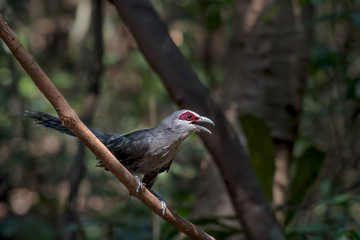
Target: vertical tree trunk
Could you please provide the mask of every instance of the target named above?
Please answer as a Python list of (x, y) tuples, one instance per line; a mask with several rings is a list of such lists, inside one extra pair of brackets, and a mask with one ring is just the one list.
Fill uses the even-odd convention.
[[(303, 24), (312, 18), (312, 9), (308, 6), (299, 7), (291, 1), (275, 0), (254, 0), (250, 1), (239, 1), (235, 2), (234, 27), (234, 32), (228, 55), (228, 73), (223, 90), (223, 103), (228, 111), (228, 115), (236, 125), (238, 116), (245, 114), (252, 114), (265, 120), (270, 128), (275, 147), (275, 161), (276, 169), (273, 187), (273, 199), (274, 207), (280, 206), (285, 203), (289, 180), (288, 168), (294, 141), (296, 136), (301, 110), (302, 98), (308, 63), (308, 56), (310, 45), (310, 32), (303, 31)], [(282, 213), (277, 213), (278, 220), (282, 222), (283, 218)]]
[(182, 108), (190, 108), (196, 111), (200, 111), (215, 121), (217, 126), (213, 128), (213, 135), (210, 136), (199, 133), (201, 138), (216, 162), (230, 196), (238, 217), (242, 224), (244, 232), (249, 239), (272, 239), (276, 240), (285, 239), (283, 234), (266, 203), (255, 175), (251, 168), (251, 164), (231, 125), (225, 117), (221, 109), (212, 99), (207, 89), (203, 86), (189, 66), (169, 35), (166, 26), (160, 18), (149, 1), (145, 0), (128, 1), (122, 0), (112, 0), (121, 15), (123, 20), (133, 35), (140, 49), (151, 66), (157, 72), (173, 100)]

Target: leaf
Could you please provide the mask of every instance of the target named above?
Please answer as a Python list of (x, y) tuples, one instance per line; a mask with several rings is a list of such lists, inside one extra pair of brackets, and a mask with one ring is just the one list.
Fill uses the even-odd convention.
[(297, 2), (298, 6), (303, 7), (301, 6), (305, 6), (304, 5), (309, 3), (309, 0), (298, 0)]
[[(324, 152), (318, 150), (314, 147), (308, 147), (304, 152), (299, 158), (295, 160), (295, 172), (292, 179), (290, 183), (290, 197), (288, 202), (288, 206), (297, 206), (302, 203), (308, 192), (312, 186), (315, 182), (326, 156)], [(295, 210), (289, 210), (285, 219), (285, 226), (289, 223), (295, 214)]]
[(221, 15), (220, 14), (220, 10), (218, 6), (211, 6), (207, 8), (206, 13), (206, 22), (207, 28), (211, 31), (213, 31), (220, 27), (222, 23)]
[(320, 235), (329, 232), (330, 230), (329, 226), (327, 224), (319, 223), (313, 223), (315, 224), (311, 224), (301, 225), (286, 229), (285, 233), (287, 234), (285, 235), (296, 234), (301, 234), (299, 235), (306, 234), (316, 234)]
[(245, 115), (240, 117), (240, 122), (247, 141), (248, 146), (250, 154), (250, 159), (256, 175), (260, 183), (260, 185), (269, 203), (271, 203), (272, 199), (272, 192), (273, 178), (275, 169), (274, 158), (274, 148), (272, 140), (270, 133), (270, 130), (265, 121), (259, 118), (252, 115)]
[(354, 230), (348, 230), (346, 233), (346, 237), (347, 235), (348, 239), (353, 240), (360, 240), (360, 237), (359, 232), (358, 232)]
[(216, 239), (228, 239), (231, 237), (235, 238), (234, 237), (240, 234), (243, 234), (243, 231), (237, 227), (234, 227), (233, 222), (238, 220), (237, 219), (237, 218), (233, 216), (223, 216), (219, 217), (203, 217), (192, 221), (195, 225), (200, 226), (204, 228), (211, 225), (212, 227), (205, 231)]

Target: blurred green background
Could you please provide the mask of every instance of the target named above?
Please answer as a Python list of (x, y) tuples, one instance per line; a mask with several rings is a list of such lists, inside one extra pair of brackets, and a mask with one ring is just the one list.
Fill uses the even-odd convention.
[[(55, 115), (55, 111), (26, 74), (2, 41), (0, 45), (0, 239), (180, 239), (184, 238), (177, 230), (157, 217), (147, 208), (134, 198), (129, 197), (128, 191), (109, 173), (93, 167), (98, 160), (86, 149), (84, 172), (74, 201), (69, 203), (72, 175), (77, 172), (74, 163), (78, 150), (78, 140), (44, 128), (23, 117), (24, 110), (39, 111)], [(305, 27), (306, 31), (314, 31), (311, 48), (308, 54), (310, 60), (305, 91), (302, 103), (302, 114), (292, 155), (293, 159), (290, 170), (291, 179), (284, 231), (288, 239), (360, 239), (359, 155), (360, 69), (360, 0), (302, 0), (292, 2), (296, 5), (309, 4), (315, 9), (316, 14)], [(96, 53), (98, 46), (94, 37), (94, 8), (96, 0), (58, 0), (54, 1), (34, 0), (0, 0), (0, 11), (25, 47), (47, 74), (77, 113), (86, 115), (85, 107), (92, 92), (97, 98), (91, 105), (92, 117), (91, 128), (107, 133), (127, 133), (138, 129), (149, 128), (157, 124), (166, 116), (178, 109), (169, 96), (158, 77), (147, 63), (114, 7), (108, 1), (103, 1), (103, 53), (100, 60), (104, 67), (97, 84), (91, 85), (89, 80), (98, 61)], [(208, 87), (214, 98), (218, 99), (226, 73), (226, 49), (231, 42), (234, 1), (230, 0), (169, 1), (153, 0), (153, 4), (168, 27), (172, 38), (204, 85)], [(168, 206), (205, 229), (219, 239), (243, 239), (242, 230), (237, 224), (233, 224), (235, 213), (210, 217), (193, 214), (198, 186), (201, 182), (199, 171), (201, 163), (208, 157), (207, 151), (197, 136), (193, 135), (182, 144), (168, 174), (160, 174), (154, 189), (163, 196)], [(257, 153), (257, 144), (270, 146), (263, 151), (272, 151), (269, 133), (265, 125), (260, 133), (245, 131), (250, 153)], [(219, 47), (213, 54), (210, 68), (204, 49), (207, 37), (216, 31), (219, 36)], [(265, 194), (271, 198), (271, 186), (266, 186), (272, 176), (263, 172), (262, 186)], [(257, 120), (249, 117), (241, 119), (241, 124), (250, 128)], [(263, 165), (258, 166), (251, 155), (257, 173), (264, 171)], [(265, 134), (261, 143), (251, 134)], [(276, 12), (274, 8), (267, 17), (271, 19)]]

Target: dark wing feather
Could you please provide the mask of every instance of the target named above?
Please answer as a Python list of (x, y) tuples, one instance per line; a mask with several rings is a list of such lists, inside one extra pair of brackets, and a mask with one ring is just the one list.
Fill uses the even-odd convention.
[(105, 144), (106, 146), (123, 165), (131, 164), (132, 162), (144, 157), (147, 152), (149, 148), (149, 138), (147, 138), (147, 130), (141, 130), (126, 135), (120, 136), (114, 136), (116, 135), (110, 137)]
[[(148, 130), (142, 130), (138, 131), (125, 135), (110, 135), (106, 134), (90, 129), (94, 134), (114, 155), (124, 166), (131, 170), (136, 172), (136, 170), (132, 164), (135, 161), (144, 157), (147, 152), (149, 148), (149, 142), (151, 138), (150, 134), (148, 134)], [(39, 112), (35, 112), (25, 111), (25, 116), (33, 119), (36, 123), (44, 126), (72, 136), (75, 136), (69, 129), (62, 125), (62, 124), (58, 118), (44, 113)], [(100, 161), (96, 166), (105, 167)]]
[(168, 164), (162, 167), (159, 171), (159, 173), (161, 173), (165, 171), (168, 172), (172, 163), (174, 159), (174, 157)]

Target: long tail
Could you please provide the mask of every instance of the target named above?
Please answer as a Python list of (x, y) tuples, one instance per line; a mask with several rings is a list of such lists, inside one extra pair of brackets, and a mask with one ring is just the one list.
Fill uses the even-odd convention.
[[(71, 136), (75, 136), (76, 135), (63, 125), (62, 124), (58, 118), (41, 112), (35, 112), (25, 111), (24, 115), (35, 120), (34, 122), (43, 126), (66, 134)], [(110, 135), (105, 134), (94, 130), (90, 129), (99, 140), (104, 143), (109, 139)]]

